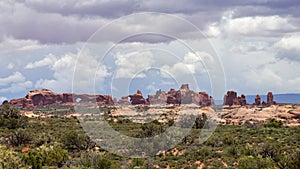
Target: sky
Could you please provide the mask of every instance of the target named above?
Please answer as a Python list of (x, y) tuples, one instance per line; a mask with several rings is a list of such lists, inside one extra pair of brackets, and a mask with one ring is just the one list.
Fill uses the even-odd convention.
[(300, 93), (300, 0), (251, 0), (247, 1), (237, 0), (212, 0), (208, 1), (200, 0), (180, 1), (138, 0), (62, 0), (58, 1), (42, 0), (5, 0), (0, 2), (0, 102), (7, 99), (24, 97), (29, 90), (46, 88), (58, 92), (93, 93), (110, 94), (118, 98), (141, 89), (145, 95), (152, 93), (159, 89), (179, 88), (182, 83), (189, 83), (191, 89), (199, 91), (206, 91), (216, 98), (221, 98), (227, 90), (234, 90), (241, 94), (265, 94), (269, 91), (276, 93)]

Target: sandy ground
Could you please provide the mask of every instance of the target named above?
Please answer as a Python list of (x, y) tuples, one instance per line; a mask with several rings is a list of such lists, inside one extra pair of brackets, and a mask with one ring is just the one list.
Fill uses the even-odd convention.
[[(179, 115), (188, 114), (193, 114), (195, 115), (205, 113), (209, 119), (217, 122), (221, 124), (242, 124), (247, 121), (251, 123), (262, 123), (269, 119), (274, 118), (274, 119), (283, 121), (285, 125), (290, 126), (296, 126), (300, 125), (300, 105), (294, 105), (288, 104), (284, 105), (274, 105), (267, 107), (259, 107), (250, 105), (246, 106), (231, 106), (233, 107), (225, 106), (217, 109), (213, 107), (209, 107), (195, 108), (195, 105), (191, 105), (172, 108), (168, 107), (151, 106), (149, 110), (141, 110), (134, 106), (120, 107), (115, 110), (111, 110), (111, 117), (121, 117), (129, 119), (134, 122), (143, 123), (148, 122), (153, 120), (157, 120), (161, 122), (167, 122), (171, 119), (175, 120), (183, 116)], [(45, 118), (53, 116), (51, 115), (44, 115), (42, 114), (38, 115), (31, 111), (21, 111), (21, 114), (30, 117), (40, 117)], [(65, 115), (65, 117), (82, 116), (82, 114), (76, 113)]]

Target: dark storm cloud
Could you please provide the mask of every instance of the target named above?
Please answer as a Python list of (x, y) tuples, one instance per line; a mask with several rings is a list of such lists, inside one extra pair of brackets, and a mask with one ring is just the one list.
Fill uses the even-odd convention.
[(44, 1), (26, 0), (28, 1), (24, 1), (24, 4), (30, 8), (32, 8), (42, 13), (46, 12), (51, 13), (58, 13), (64, 15), (71, 15), (88, 16), (92, 15), (93, 16), (99, 16), (109, 18), (114, 18), (130, 14), (136, 11), (139, 7), (138, 8), (139, 5), (137, 0), (130, 0), (108, 1), (91, 1), (93, 2), (87, 1), (66, 0), (58, 1)]
[[(152, 1), (140, 0), (87, 0), (83, 1), (79, 0), (64, 0), (56, 1), (34, 0), (12, 0), (8, 3), (4, 2), (0, 2), (0, 41), (4, 37), (12, 37), (18, 39), (28, 39), (37, 40), (42, 43), (75, 43), (79, 41), (85, 41), (98, 29), (104, 25), (119, 17), (137, 12), (158, 12), (175, 14), (189, 20), (203, 31), (212, 23), (219, 23), (226, 11), (234, 11), (232, 18), (236, 18), (248, 16), (258, 16), (280, 15), (298, 17), (300, 0), (251, 0), (247, 1), (241, 0), (232, 0), (228, 1), (220, 0), (209, 0), (172, 1), (150, 0)], [(110, 36), (124, 32), (122, 29), (136, 23), (125, 23), (120, 26), (120, 30), (116, 29)], [(188, 29), (186, 33), (179, 30), (181, 34), (192, 36)], [(157, 24), (149, 26), (156, 26), (164, 22), (164, 20), (157, 20)], [(166, 25), (170, 30), (174, 32), (174, 26)], [(149, 42), (159, 42), (159, 39), (149, 39)]]
[(129, 14), (135, 12), (149, 11), (153, 12), (174, 13), (190, 14), (197, 13), (200, 11), (221, 12), (230, 8), (249, 6), (251, 6), (255, 12), (255, 8), (265, 7), (265, 9), (271, 9), (279, 11), (283, 9), (290, 12), (290, 11), (286, 9), (293, 9), (300, 6), (300, 1), (296, 0), (265, 0), (267, 1), (259, 0), (250, 0), (246, 1), (240, 0), (232, 0), (228, 1), (220, 0), (209, 0), (211, 1), (203, 0), (177, 1), (169, 1), (153, 0), (149, 1), (143, 0), (122, 0), (114, 1), (116, 0), (109, 1), (105, 0), (95, 1), (83, 1), (65, 0), (48, 2), (35, 0), (28, 0), (24, 2), (27, 6), (36, 10), (40, 12), (44, 12), (59, 13), (65, 15), (73, 15), (73, 14), (82, 16), (89, 15), (95, 15), (109, 18), (113, 18), (118, 17)]

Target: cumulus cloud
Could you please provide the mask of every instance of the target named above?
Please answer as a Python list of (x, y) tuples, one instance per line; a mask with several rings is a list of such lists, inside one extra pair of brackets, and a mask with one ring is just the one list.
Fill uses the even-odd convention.
[(7, 98), (2, 96), (0, 96), (0, 103), (1, 103), (6, 100), (7, 100)]
[(213, 66), (214, 58), (209, 54), (205, 52), (203, 52), (197, 51), (196, 53), (188, 52), (184, 57), (182, 61), (174, 64), (175, 65), (169, 66), (170, 65), (165, 65), (161, 68), (162, 72), (166, 72), (171, 75), (179, 77), (183, 77), (187, 75), (203, 74), (203, 73), (207, 72), (210, 67)]
[(7, 77), (1, 78), (0, 79), (0, 86), (5, 86), (10, 84), (11, 83), (16, 83), (25, 81), (25, 78), (22, 73), (18, 72), (16, 72), (11, 75)]
[[(53, 63), (50, 67), (54, 72), (52, 79), (41, 79), (36, 82), (35, 87), (38, 88), (48, 88), (57, 92), (72, 91), (72, 86), (74, 91), (75, 92), (92, 93), (96, 90), (94, 84), (101, 87), (105, 77), (109, 75), (107, 68), (98, 61), (96, 56), (90, 53), (86, 52), (82, 53), (78, 52), (79, 53), (68, 53), (62, 56)], [(80, 55), (80, 57), (77, 56)]]
[(115, 63), (117, 67), (115, 73), (115, 78), (141, 78), (145, 77), (145, 74), (142, 73), (142, 71), (146, 70), (152, 67), (152, 66), (154, 62), (153, 53), (152, 55), (151, 51), (142, 51), (140, 52), (132, 52), (123, 54), (121, 53), (117, 53), (116, 55), (116, 59)]
[(23, 74), (19, 72), (15, 72), (15, 73), (7, 77), (1, 78), (0, 79), (0, 87), (1, 85), (0, 93), (15, 93), (23, 91), (33, 86), (31, 81), (26, 81), (26, 79), (23, 75)]
[(43, 59), (32, 63), (28, 63), (25, 67), (25, 69), (32, 69), (40, 67), (49, 66), (55, 65), (54, 64), (57, 60), (57, 58), (52, 54), (50, 54)]
[(294, 34), (292, 35), (286, 36), (281, 39), (280, 40), (280, 41), (275, 44), (275, 48), (276, 47), (286, 50), (300, 50), (300, 34)]
[(13, 63), (9, 63), (7, 66), (7, 69), (13, 69), (15, 65)]
[(0, 93), (15, 93), (22, 92), (29, 89), (33, 86), (33, 83), (30, 81), (23, 81), (25, 82), (13, 83), (12, 82), (11, 86), (3, 88), (0, 89)]
[(299, 30), (299, 27), (298, 27), (291, 22), (292, 18), (288, 17), (284, 17), (276, 15), (272, 16), (255, 16), (251, 17), (233, 18), (226, 18), (225, 21), (226, 23), (224, 24), (225, 30), (229, 33), (233, 35), (254, 36), (278, 36), (284, 34), (282, 33), (293, 32)]
[(3, 53), (13, 52), (20, 51), (24, 51), (35, 50), (46, 46), (39, 44), (37, 40), (29, 40), (15, 39), (11, 37), (4, 37), (1, 43), (0, 44), (0, 51)]

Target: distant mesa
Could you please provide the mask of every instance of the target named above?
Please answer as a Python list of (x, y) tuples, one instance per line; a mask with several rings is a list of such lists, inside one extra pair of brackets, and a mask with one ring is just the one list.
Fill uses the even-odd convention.
[(72, 104), (74, 99), (75, 100), (80, 99), (80, 102), (92, 102), (96, 101), (99, 105), (112, 105), (113, 103), (112, 97), (108, 95), (95, 95), (81, 94), (65, 93), (61, 94), (57, 94), (50, 90), (46, 89), (41, 89), (43, 90), (33, 90), (28, 93), (24, 98), (12, 99), (9, 103), (15, 107), (22, 108), (33, 108), (38, 106), (42, 106), (54, 104)]
[(176, 105), (185, 104), (195, 104), (203, 106), (209, 106), (214, 103), (213, 98), (210, 96), (205, 92), (200, 92), (198, 93), (189, 89), (189, 85), (187, 84), (183, 84), (180, 88), (179, 90), (171, 89), (167, 92), (160, 90), (158, 90), (155, 95), (148, 94), (148, 98), (144, 98), (141, 91), (139, 89), (136, 94), (131, 95), (127, 96), (130, 97), (130, 104), (135, 105), (139, 104), (150, 105), (154, 105), (159, 104), (157, 105), (172, 104), (178, 104)]
[(254, 104), (258, 106), (261, 105), (261, 98), (259, 94), (257, 94), (255, 98), (255, 103)]
[[(237, 96), (237, 92), (233, 91), (227, 91), (227, 94), (224, 95), (224, 105), (228, 105), (231, 106), (236, 105), (243, 106), (247, 105), (246, 96), (243, 94), (240, 95), (242, 96)], [(267, 98), (267, 102), (261, 102), (261, 98), (259, 94), (256, 95), (253, 105), (260, 106), (269, 106), (274, 105), (277, 103), (273, 100), (273, 96), (272, 92), (268, 92)]]
[[(200, 92), (196, 92), (189, 89), (189, 84), (182, 84), (182, 86), (177, 90), (171, 88), (168, 92), (164, 91), (160, 89), (154, 95), (150, 94), (145, 99), (141, 90), (137, 90), (136, 94), (130, 94), (130, 95), (121, 97), (119, 100), (116, 98), (112, 99), (112, 95), (102, 95), (98, 94), (94, 95), (88, 94), (82, 94), (66, 93), (58, 94), (48, 89), (34, 90), (30, 91), (24, 98), (13, 99), (10, 101), (5, 101), (1, 104), (10, 104), (15, 107), (22, 108), (33, 108), (38, 106), (42, 106), (54, 104), (60, 104), (71, 105), (74, 103), (96, 103), (100, 106), (109, 105), (163, 105), (172, 104), (176, 105), (187, 104), (194, 104), (202, 106), (210, 106), (215, 104), (213, 97), (208, 95), (205, 91)], [(232, 106), (235, 105), (243, 106), (247, 105), (246, 97), (243, 93), (238, 97), (237, 92), (233, 91), (228, 91), (224, 96), (224, 105)], [(273, 100), (273, 95), (270, 91), (267, 96), (267, 102), (261, 102), (260, 95), (257, 95), (253, 104), (257, 106), (263, 105), (264, 106), (269, 106), (277, 103)]]

